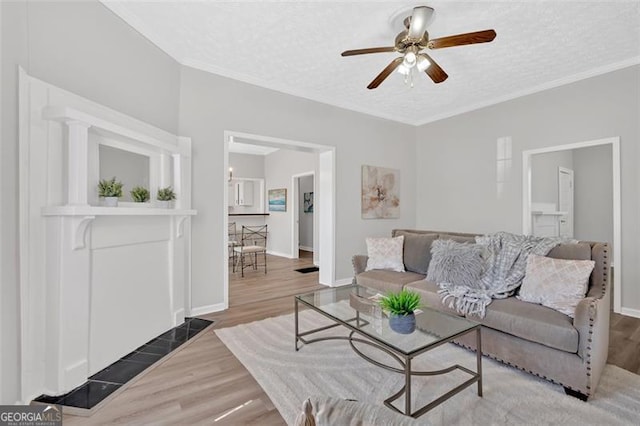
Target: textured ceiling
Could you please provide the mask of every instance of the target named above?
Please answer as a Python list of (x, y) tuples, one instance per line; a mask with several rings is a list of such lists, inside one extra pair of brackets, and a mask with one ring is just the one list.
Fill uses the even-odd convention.
[[(475, 1), (471, 2), (443, 1), (418, 2), (334, 1), (245, 1), (225, 2), (208, 0), (197, 2), (137, 2), (103, 2), (124, 20), (182, 64), (287, 93), (394, 120), (417, 125), (640, 62), (640, 1)], [(393, 28), (391, 18), (398, 10), (421, 4), (432, 6), (436, 12), (428, 30), (431, 38), (494, 28), (498, 37), (491, 43), (434, 50), (430, 54), (449, 75), (449, 79), (437, 86), (425, 76), (419, 74), (412, 89), (405, 85), (400, 74), (394, 73), (376, 90), (367, 90), (366, 86), (397, 54), (385, 53), (343, 58), (339, 54), (346, 49), (392, 45), (399, 28)]]

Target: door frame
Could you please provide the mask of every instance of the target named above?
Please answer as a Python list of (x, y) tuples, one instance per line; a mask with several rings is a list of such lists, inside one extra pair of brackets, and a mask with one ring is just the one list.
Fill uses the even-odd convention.
[[(560, 196), (561, 192), (560, 183), (560, 177), (563, 173), (567, 174), (571, 176), (571, 191), (572, 195), (571, 206), (571, 210), (567, 216), (570, 216), (571, 222), (571, 237), (573, 238), (575, 232), (574, 213), (575, 209), (574, 206), (575, 202), (574, 174), (574, 170), (564, 167), (558, 166), (558, 199), (557, 210), (562, 211), (560, 204)], [(559, 235), (561, 235), (561, 225), (562, 224), (558, 223)], [(558, 219), (561, 220), (561, 218)]]
[[(309, 171), (298, 174), (292, 175), (292, 220), (291, 224), (292, 230), (291, 248), (292, 258), (297, 259), (299, 258), (299, 219), (300, 215), (299, 202), (299, 178), (309, 176), (313, 176), (314, 190), (314, 196), (316, 187), (315, 171)], [(313, 233), (315, 238), (316, 221), (314, 216), (313, 227)], [(315, 250), (316, 243), (314, 237), (314, 258), (316, 257)]]
[(614, 312), (623, 314), (621, 289), (622, 256), (621, 243), (621, 178), (620, 155), (620, 137), (611, 137), (602, 139), (573, 143), (523, 151), (522, 156), (523, 165), (522, 169), (523, 173), (522, 210), (522, 226), (523, 234), (527, 235), (531, 234), (531, 205), (532, 199), (531, 168), (531, 159), (532, 155), (605, 145), (612, 145), (612, 152), (613, 210), (613, 255), (611, 265), (614, 269), (613, 280)]
[[(305, 142), (261, 135), (225, 130), (224, 135), (224, 170), (226, 175), (229, 167), (229, 143), (233, 140), (264, 146), (314, 153), (318, 153), (318, 175), (314, 183), (320, 208), (316, 217), (319, 231), (318, 245), (320, 270), (319, 275), (319, 283), (328, 286), (338, 286), (335, 277), (335, 241), (336, 171), (336, 146)], [(222, 253), (227, 253), (228, 235), (228, 179), (222, 179), (220, 183), (223, 190), (223, 202), (221, 206), (223, 218), (222, 224)], [(229, 271), (227, 257), (223, 256), (221, 268), (223, 272), (224, 302), (224, 309), (229, 308)]]

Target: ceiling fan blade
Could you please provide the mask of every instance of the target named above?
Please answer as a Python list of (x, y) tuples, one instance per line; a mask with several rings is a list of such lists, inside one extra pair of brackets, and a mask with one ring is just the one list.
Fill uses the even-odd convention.
[(375, 78), (367, 87), (369, 89), (375, 89), (402, 63), (404, 59), (403, 56), (395, 59), (377, 76)]
[(424, 72), (432, 79), (435, 84), (440, 83), (446, 80), (448, 77), (447, 73), (426, 53), (423, 52), (419, 54), (424, 56), (429, 60), (430, 66)]
[(375, 53), (392, 52), (396, 51), (396, 48), (392, 46), (393, 47), (380, 47), (360, 49), (352, 50), (348, 50), (341, 53), (341, 56), (345, 57), (346, 56), (351, 56), (358, 55)]
[(428, 22), (433, 12), (433, 9), (425, 6), (414, 7), (412, 14), (408, 31), (408, 37), (412, 39), (418, 39), (422, 38), (423, 34), (425, 33)]
[(430, 40), (428, 44), (428, 48), (433, 49), (445, 48), (449, 47), (473, 44), (490, 42), (494, 40), (496, 36), (496, 32), (492, 29), (491, 30), (487, 30), (450, 36)]

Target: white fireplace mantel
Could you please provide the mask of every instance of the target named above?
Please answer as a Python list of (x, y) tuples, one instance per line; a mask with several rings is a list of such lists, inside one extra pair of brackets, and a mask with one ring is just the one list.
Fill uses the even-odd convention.
[[(191, 208), (191, 142), (189, 138), (177, 136), (31, 77), (20, 71), (20, 238), (22, 242), (20, 254), (22, 399), (25, 404), (40, 394), (58, 395), (69, 391), (82, 384), (90, 376), (168, 329), (181, 323), (191, 312), (191, 218), (198, 213)], [(172, 186), (177, 196), (174, 208), (162, 208), (151, 203), (122, 203), (117, 207), (100, 207), (96, 188), (99, 177), (99, 148), (101, 144), (149, 157), (149, 188), (152, 195), (159, 187)]]

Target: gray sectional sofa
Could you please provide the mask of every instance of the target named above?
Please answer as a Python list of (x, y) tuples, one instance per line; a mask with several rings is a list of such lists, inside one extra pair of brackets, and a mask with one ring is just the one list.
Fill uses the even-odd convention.
[[(590, 280), (587, 294), (577, 307), (574, 319), (547, 307), (518, 300), (514, 297), (493, 301), (488, 307), (484, 318), (473, 316), (468, 317), (482, 324), (482, 354), (564, 386), (566, 393), (584, 400), (594, 393), (607, 359), (609, 336), (610, 305), (608, 244), (596, 242), (579, 242), (572, 244), (562, 244), (552, 249), (547, 256), (561, 259), (594, 260), (595, 264)], [(421, 293), (423, 303), (430, 307), (455, 315), (459, 315), (456, 311), (442, 304), (437, 284), (425, 280), (430, 258), (431, 243), (436, 239), (451, 239), (461, 242), (475, 242), (475, 234), (400, 229), (393, 231), (392, 236), (404, 235), (404, 260), (406, 272), (379, 270), (365, 271), (368, 257), (360, 255), (353, 256), (353, 263), (356, 283), (385, 292), (396, 291), (406, 288)], [(457, 343), (475, 351), (475, 337), (460, 339)]]

